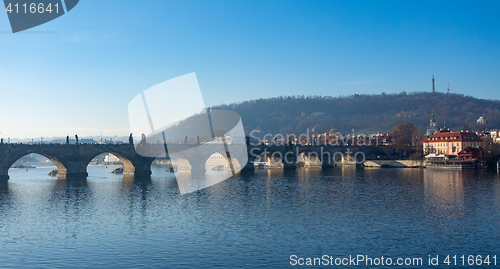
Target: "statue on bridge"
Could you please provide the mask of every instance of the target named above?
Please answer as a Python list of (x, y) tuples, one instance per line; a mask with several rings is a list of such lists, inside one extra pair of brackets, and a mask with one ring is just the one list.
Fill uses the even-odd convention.
[(146, 139), (146, 135), (144, 133), (141, 135), (141, 139), (140, 144), (145, 145), (147, 143)]
[(69, 144), (69, 136), (67, 136), (66, 139), (66, 144)]
[(76, 140), (75, 144), (78, 144), (78, 135), (75, 135), (75, 140)]
[(133, 135), (134, 134), (130, 133), (129, 140), (129, 144), (133, 144)]

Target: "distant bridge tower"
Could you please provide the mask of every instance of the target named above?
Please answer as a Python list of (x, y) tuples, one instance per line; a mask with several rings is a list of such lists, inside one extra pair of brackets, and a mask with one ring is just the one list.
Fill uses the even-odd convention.
[(434, 75), (432, 75), (432, 93), (435, 93), (435, 82)]
[(447, 83), (447, 92), (449, 95), (450, 92), (449, 83)]

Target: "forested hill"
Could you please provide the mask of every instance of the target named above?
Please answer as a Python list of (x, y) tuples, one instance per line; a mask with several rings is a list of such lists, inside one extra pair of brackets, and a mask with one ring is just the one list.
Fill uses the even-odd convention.
[[(212, 108), (230, 110), (237, 112), (241, 115), (246, 132), (256, 129), (261, 130), (262, 134), (269, 133), (273, 134), (304, 133), (308, 127), (320, 133), (324, 132), (332, 127), (343, 133), (351, 133), (353, 128), (358, 133), (390, 132), (399, 123), (412, 123), (422, 128), (423, 132), (427, 128), (433, 110), (438, 128), (442, 128), (446, 120), (446, 126), (452, 130), (461, 130), (466, 123), (473, 129), (491, 129), (500, 127), (500, 100), (486, 100), (458, 94), (426, 93), (365, 95), (355, 95), (347, 97), (324, 97), (318, 96), (306, 97), (302, 96), (284, 97), (246, 101), (238, 104), (222, 105)], [(481, 115), (488, 122), (482, 126), (475, 122)]]

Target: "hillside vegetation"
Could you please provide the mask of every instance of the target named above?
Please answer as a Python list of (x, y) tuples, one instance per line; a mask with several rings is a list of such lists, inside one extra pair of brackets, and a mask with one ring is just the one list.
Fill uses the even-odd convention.
[[(247, 134), (252, 130), (260, 130), (262, 135), (268, 133), (275, 134), (279, 133), (283, 134), (292, 133), (298, 134), (306, 132), (307, 128), (319, 133), (324, 132), (332, 127), (343, 133), (352, 133), (353, 128), (356, 134), (363, 133), (390, 132), (399, 123), (411, 123), (425, 131), (428, 126), (433, 111), (439, 128), (443, 127), (445, 121), (447, 127), (453, 130), (461, 130), (466, 123), (472, 130), (500, 128), (500, 101), (479, 99), (473, 97), (456, 94), (432, 93), (425, 92), (406, 94), (354, 95), (346, 97), (296, 96), (253, 100), (235, 104), (217, 106), (212, 109), (232, 110), (240, 114)], [(480, 125), (475, 122), (481, 115), (487, 120), (486, 124)]]

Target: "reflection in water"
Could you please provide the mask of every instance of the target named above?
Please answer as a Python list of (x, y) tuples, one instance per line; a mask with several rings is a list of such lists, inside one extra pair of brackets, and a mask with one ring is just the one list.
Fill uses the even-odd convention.
[(64, 220), (70, 230), (76, 229), (80, 229), (80, 220), (91, 214), (92, 191), (91, 191), (85, 178), (75, 178), (73, 179), (69, 178), (65, 180), (61, 179), (55, 180), (52, 189), (47, 193), (39, 193), (43, 196), (44, 195), (48, 196), (47, 203), (44, 203), (45, 206), (49, 206), (54, 213), (63, 215), (65, 216)]
[(122, 186), (123, 186), (122, 190), (129, 198), (134, 199), (139, 199), (140, 201), (144, 201), (148, 199), (148, 192), (152, 184), (152, 181), (150, 177), (136, 177), (132, 175), (124, 175), (122, 181)]
[(457, 211), (463, 211), (464, 207), (464, 175), (471, 171), (453, 170), (424, 169), (424, 187), (426, 198), (429, 204), (436, 208), (440, 213), (449, 214), (450, 210)]
[(314, 192), (316, 187), (312, 184), (310, 184), (310, 180), (313, 180), (317, 178), (322, 174), (322, 170), (321, 167), (317, 168), (308, 168), (300, 167), (295, 170), (296, 178), (297, 178), (298, 190), (299, 195), (303, 198), (311, 195), (310, 192)]
[(128, 208), (128, 218), (127, 222), (130, 227), (140, 227), (141, 232), (142, 231), (146, 230), (147, 224), (147, 216), (148, 208), (153, 205), (150, 201), (150, 192), (152, 192), (152, 182), (150, 177), (146, 177), (124, 176), (123, 181), (123, 187), (122, 194), (126, 197), (126, 201)]
[(135, 182), (135, 176), (133, 175), (123, 175), (122, 184), (122, 191), (123, 189), (126, 193), (130, 193), (133, 191)]
[(205, 189), (206, 188), (217, 184), (231, 177), (233, 172), (224, 170), (220, 171), (213, 171), (209, 170), (204, 174), (196, 174), (196, 173), (180, 171), (176, 173), (177, 180), (179, 189), (181, 194), (185, 194)]
[(284, 174), (284, 170), (282, 169), (267, 169), (263, 171), (266, 171), (268, 179), (277, 178), (282, 178)]
[(77, 262), (83, 267), (142, 267), (193, 268), (202, 264), (204, 268), (237, 268), (244, 264), (256, 268), (284, 268), (291, 253), (298, 253), (304, 257), (320, 257), (326, 253), (335, 253), (339, 256), (365, 252), (368, 256), (417, 257), (430, 253), (461, 253), (500, 252), (498, 226), (500, 222), (500, 183), (496, 174), (474, 171), (444, 171), (420, 169), (397, 169), (338, 167), (324, 171), (320, 169), (300, 168), (295, 171), (278, 169), (258, 169), (251, 175), (235, 176), (208, 188), (181, 196), (176, 177), (189, 179), (189, 173), (168, 173), (162, 167), (154, 168), (151, 179), (114, 175), (102, 167), (88, 167), (93, 174), (86, 181), (56, 180), (45, 175), (51, 171), (12, 171), (11, 180), (0, 186), (0, 258), (4, 267), (31, 266), (35, 264), (51, 268), (72, 266)]
[(8, 180), (0, 180), (0, 197), (2, 197), (7, 194), (8, 194), (9, 189), (8, 184)]
[(266, 201), (266, 206), (268, 209), (271, 207), (272, 201), (272, 197), (273, 193), (275, 190), (275, 185), (278, 184), (282, 183), (284, 180), (284, 170), (282, 169), (267, 169), (265, 170), (259, 170), (255, 173), (258, 174), (262, 174), (263, 176), (266, 180), (266, 195), (265, 193)]
[(340, 167), (341, 173), (341, 175), (344, 181), (349, 181), (357, 176), (357, 172), (360, 170), (359, 167), (355, 166), (342, 166)]
[(78, 201), (82, 199), (86, 199), (90, 192), (87, 179), (85, 178), (70, 178), (66, 179), (62, 179), (54, 180), (53, 190), (50, 193), (59, 200), (63, 200), (67, 201), (69, 200), (74, 201)]
[(499, 211), (498, 213), (500, 213), (500, 175), (500, 171), (496, 171), (495, 170), (496, 178), (493, 185), (494, 185), (495, 193), (495, 204), (497, 208)]
[(11, 192), (9, 188), (9, 185), (7, 180), (0, 180), (0, 211), (2, 214), (5, 213), (12, 204), (11, 196), (12, 196)]

